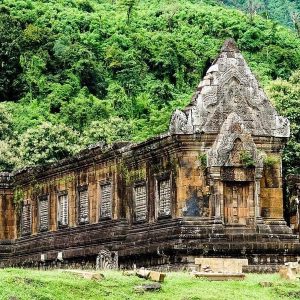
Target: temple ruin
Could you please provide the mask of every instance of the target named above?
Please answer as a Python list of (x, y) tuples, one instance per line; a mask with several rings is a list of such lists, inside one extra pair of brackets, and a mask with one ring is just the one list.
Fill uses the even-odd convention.
[(117, 143), (107, 147), (97, 146), (87, 149), (76, 156), (53, 165), (26, 169), (12, 174), (2, 173), (0, 177), (0, 266), (68, 266), (110, 268), (129, 268), (135, 266), (159, 266), (170, 269), (187, 268), (193, 265), (196, 257), (237, 257), (249, 259), (249, 270), (270, 269), (287, 261), (295, 261), (300, 252), (299, 239), (287, 225), (283, 217), (283, 199), (281, 154), (289, 135), (289, 121), (278, 115), (233, 41), (229, 39), (224, 44), (219, 55), (207, 72), (197, 89), (190, 104), (183, 110), (176, 110), (171, 118), (169, 132), (141, 143)]

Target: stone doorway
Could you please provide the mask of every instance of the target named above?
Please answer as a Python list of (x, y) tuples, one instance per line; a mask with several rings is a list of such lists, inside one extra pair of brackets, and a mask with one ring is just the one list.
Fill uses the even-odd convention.
[(249, 198), (254, 195), (251, 191), (251, 186), (249, 182), (224, 182), (224, 220), (225, 224), (233, 225), (236, 224), (243, 225), (247, 225), (247, 221), (250, 216), (250, 211), (249, 207), (251, 202), (254, 202)]

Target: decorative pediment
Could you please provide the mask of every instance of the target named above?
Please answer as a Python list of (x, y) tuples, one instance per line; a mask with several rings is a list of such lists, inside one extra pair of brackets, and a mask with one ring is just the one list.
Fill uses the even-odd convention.
[(263, 168), (263, 162), (262, 157), (258, 151), (250, 133), (243, 123), (243, 120), (235, 113), (231, 113), (224, 122), (219, 134), (213, 145), (211, 149), (208, 153), (208, 167), (254, 167)]
[(252, 135), (260, 136), (289, 137), (289, 123), (287, 119), (279, 116), (248, 66), (242, 55), (237, 48), (235, 43), (231, 38), (224, 43), (220, 54), (213, 64), (208, 70), (205, 76), (199, 85), (196, 93), (193, 98), (191, 105), (182, 112), (176, 110), (171, 121), (169, 130), (171, 134), (181, 134), (202, 132), (209, 133), (218, 133), (227, 117), (233, 112), (241, 118), (245, 127)]

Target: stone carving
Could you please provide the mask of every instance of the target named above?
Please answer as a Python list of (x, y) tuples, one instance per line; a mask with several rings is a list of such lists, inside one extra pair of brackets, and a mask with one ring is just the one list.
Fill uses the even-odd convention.
[(238, 166), (242, 166), (241, 156), (246, 152), (252, 157), (255, 167), (262, 168), (263, 166), (263, 160), (261, 154), (257, 150), (256, 146), (249, 131), (245, 126), (243, 120), (236, 114), (238, 113), (233, 112), (228, 116), (221, 129), (219, 134), (212, 147), (208, 153), (208, 167)]
[(242, 120), (244, 125), (252, 135), (264, 136), (289, 137), (289, 123), (287, 119), (279, 116), (255, 78), (243, 57), (237, 48), (233, 39), (228, 39), (223, 46), (220, 55), (208, 70), (200, 85), (191, 105), (183, 112), (176, 110), (172, 117), (170, 125), (170, 134), (183, 134), (199, 132), (212, 133), (218, 133), (230, 113), (235, 112)]
[(192, 127), (189, 123), (188, 119), (185, 113), (179, 110), (175, 110), (175, 111), (173, 114), (170, 124), (169, 131), (171, 134), (176, 133), (188, 133), (192, 132)]
[(290, 130), (289, 121), (288, 119), (281, 116), (277, 116), (276, 119), (276, 124), (273, 135), (276, 137), (289, 137), (290, 135)]
[(101, 270), (110, 269), (118, 269), (118, 252), (116, 251), (110, 251), (106, 249), (104, 249), (100, 251), (96, 259), (96, 269), (103, 269)]

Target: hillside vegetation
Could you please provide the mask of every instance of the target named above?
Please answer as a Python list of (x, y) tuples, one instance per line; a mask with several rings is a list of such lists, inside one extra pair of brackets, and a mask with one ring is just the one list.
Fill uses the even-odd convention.
[[(2, 269), (0, 272), (0, 298), (4, 300), (11, 300), (15, 299), (22, 300), (72, 300), (76, 299), (93, 300), (144, 300), (148, 299), (173, 300), (229, 300), (233, 299), (246, 300), (288, 300), (299, 299), (300, 291), (300, 283), (296, 281), (289, 282), (285, 280), (280, 279), (278, 274), (247, 274), (245, 281), (227, 282), (212, 282), (193, 277), (188, 273), (182, 272), (172, 273), (168, 273), (160, 291), (152, 292), (138, 293), (134, 291), (134, 287), (145, 284), (149, 284), (152, 282), (133, 276), (123, 276), (121, 272), (115, 271), (103, 271), (105, 278), (99, 281), (84, 279), (75, 274), (66, 273), (62, 270), (43, 271), (20, 269)], [(259, 282), (270, 282), (272, 287), (261, 287)]]
[(259, 14), (267, 18), (270, 18), (290, 27), (297, 29), (300, 24), (300, 0), (216, 0), (220, 3), (237, 8), (249, 13), (254, 14)]
[(75, 153), (87, 145), (101, 141), (109, 143), (119, 139), (138, 141), (166, 131), (171, 113), (177, 107), (184, 107), (188, 102), (199, 81), (217, 54), (225, 39), (231, 36), (235, 39), (253, 71), (268, 90), (282, 113), (292, 117), (294, 138), (291, 148), (293, 158), (300, 158), (299, 135), (299, 102), (297, 98), (300, 92), (294, 83), (299, 84), (300, 52), (300, 40), (294, 32), (260, 16), (251, 17), (239, 11), (195, 1), (120, 0), (116, 1), (78, 0), (3, 0), (0, 10), (0, 102), (0, 147), (0, 170), (10, 170), (26, 166), (52, 162)]

